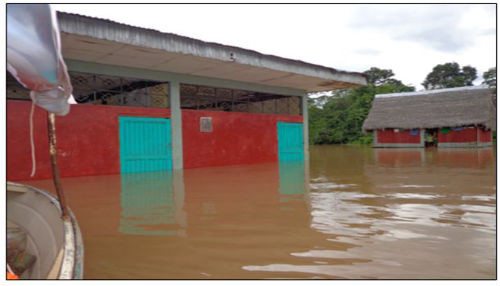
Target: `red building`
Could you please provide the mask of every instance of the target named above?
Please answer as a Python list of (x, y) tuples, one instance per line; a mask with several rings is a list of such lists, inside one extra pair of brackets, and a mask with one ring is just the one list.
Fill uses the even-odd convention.
[(373, 132), (374, 140), (373, 147), (417, 147), (436, 146), (441, 148), (452, 147), (481, 147), (492, 146), (492, 130), (496, 130), (496, 104), (493, 91), (486, 86), (473, 86), (424, 91), (375, 95), (371, 110), (363, 125), (363, 130), (367, 132)]
[[(280, 161), (284, 158), (308, 159), (307, 93), (353, 87), (366, 84), (364, 75), (260, 53), (251, 50), (198, 40), (173, 34), (122, 24), (107, 20), (66, 13), (58, 13), (62, 50), (72, 82), (74, 101), (69, 114), (56, 119), (59, 164), (62, 177), (86, 176), (229, 165), (240, 165)], [(30, 178), (32, 163), (30, 141), (30, 115), (31, 103), (28, 92), (8, 74), (7, 84), (7, 180), (14, 181), (51, 178), (51, 171), (48, 150), (46, 112), (36, 107), (33, 118), (34, 130), (33, 138), (36, 157), (36, 175)], [(279, 136), (289, 136), (292, 140), (280, 141)]]

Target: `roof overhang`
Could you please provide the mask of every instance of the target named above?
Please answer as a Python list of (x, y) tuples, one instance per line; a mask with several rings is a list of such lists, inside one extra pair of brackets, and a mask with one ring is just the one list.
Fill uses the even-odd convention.
[(58, 17), (61, 34), (63, 55), (65, 58), (96, 63), (145, 69), (237, 81), (273, 86), (292, 88), (312, 92), (324, 91), (366, 85), (366, 78), (362, 73), (347, 72), (299, 61), (263, 54), (250, 50), (203, 41), (168, 33), (142, 28), (135, 27), (106, 20), (73, 14), (59, 12)]

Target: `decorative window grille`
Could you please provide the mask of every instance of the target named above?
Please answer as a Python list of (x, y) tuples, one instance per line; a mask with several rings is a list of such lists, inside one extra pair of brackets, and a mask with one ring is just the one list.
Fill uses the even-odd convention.
[[(168, 91), (168, 83), (164, 82), (151, 81), (142, 79), (128, 78), (95, 74), (75, 72), (69, 72), (70, 77), (73, 88), (73, 95), (77, 103), (84, 104), (132, 106), (142, 107), (169, 108)], [(29, 91), (23, 87), (9, 74), (7, 74), (7, 99), (30, 100)]]
[(84, 73), (70, 72), (71, 81), (73, 85), (73, 95), (78, 103), (97, 104), (104, 104), (126, 106), (165, 108), (169, 108), (168, 91), (168, 83), (140, 79)]
[[(69, 72), (73, 88), (73, 95), (77, 103), (82, 104), (111, 105), (162, 108), (169, 108), (168, 82), (160, 82), (141, 79), (76, 72)], [(298, 96), (288, 96), (242, 90), (185, 84), (180, 84), (181, 109), (210, 110), (233, 112), (239, 112), (273, 114), (296, 115), (302, 115), (302, 99)], [(29, 91), (20, 85), (11, 75), (7, 73), (7, 99), (30, 100)]]
[(181, 109), (210, 110), (233, 112), (263, 113), (272, 114), (302, 115), (302, 99), (298, 96), (288, 96), (240, 90), (202, 86), (187, 84), (181, 84), (180, 90), (181, 98)]
[(19, 83), (17, 81), (8, 71), (7, 73), (6, 83), (7, 87), (7, 99), (22, 100), (30, 100), (29, 91), (29, 90), (25, 88)]

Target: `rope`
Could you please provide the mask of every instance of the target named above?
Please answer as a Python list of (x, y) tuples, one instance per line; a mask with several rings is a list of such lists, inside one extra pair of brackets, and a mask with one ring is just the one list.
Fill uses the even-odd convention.
[(30, 137), (31, 153), (32, 165), (32, 169), (30, 177), (34, 177), (36, 170), (36, 161), (35, 152), (34, 139), (33, 122), (35, 106), (35, 99), (33, 95), (32, 98), (32, 104), (30, 114)]

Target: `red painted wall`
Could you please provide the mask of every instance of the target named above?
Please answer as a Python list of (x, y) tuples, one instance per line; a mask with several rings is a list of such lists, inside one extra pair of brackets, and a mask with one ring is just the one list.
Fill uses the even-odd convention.
[(450, 133), (446, 134), (442, 134), (441, 128), (439, 131), (438, 136), (438, 144), (441, 143), (450, 143), (471, 142), (476, 142), (477, 140), (477, 129), (475, 128), (466, 128), (459, 131), (456, 131), (452, 129), (451, 128)]
[[(302, 116), (278, 115), (182, 110), (184, 168), (261, 163), (277, 161), (277, 134), (276, 125), (277, 121), (302, 123)], [(115, 174), (120, 173), (119, 152), (119, 116), (137, 116), (170, 118), (170, 109), (164, 109), (95, 105), (72, 105), (70, 113), (66, 116), (56, 118), (56, 122), (59, 163), (62, 177), (70, 177)], [(36, 107), (34, 119), (36, 162), (36, 175), (30, 179), (31, 165), (29, 127), (29, 113), (32, 102), (7, 100), (7, 181), (20, 181), (51, 178), (52, 174), (48, 152), (46, 111)], [(199, 119), (203, 116), (213, 117), (213, 133), (203, 133), (199, 132)]]
[(399, 132), (394, 132), (394, 130), (390, 129), (386, 130), (377, 130), (377, 143), (409, 143), (413, 144), (416, 143), (416, 144), (420, 143), (420, 129), (418, 134), (416, 135), (410, 135), (410, 130), (402, 130)]
[(479, 135), (478, 140), (479, 138), (479, 142), (490, 142), (491, 140), (491, 130), (485, 130), (481, 128), (479, 128), (478, 135)]
[[(302, 116), (261, 114), (209, 111), (182, 110), (184, 168), (190, 168), (214, 166), (248, 164), (278, 161), (277, 146), (277, 129), (276, 125), (278, 121), (302, 123)], [(209, 133), (204, 133), (200, 132), (200, 117), (212, 117), (213, 132)]]
[[(170, 109), (162, 109), (113, 106), (105, 105), (72, 105), (70, 113), (63, 117), (56, 117), (56, 126), (59, 164), (62, 177), (70, 177), (94, 175), (115, 174), (120, 172), (119, 159), (119, 116), (141, 116), (170, 118)], [(52, 176), (48, 152), (48, 146), (46, 112), (39, 108), (35, 108), (34, 121), (34, 136), (36, 155), (36, 173), (33, 179), (29, 177), (32, 166), (29, 131), (29, 113), (31, 106), (31, 102), (23, 101), (7, 100), (7, 181), (18, 181), (34, 179), (46, 179)]]

